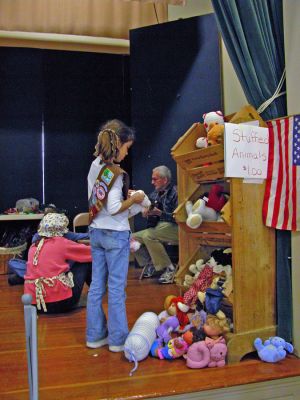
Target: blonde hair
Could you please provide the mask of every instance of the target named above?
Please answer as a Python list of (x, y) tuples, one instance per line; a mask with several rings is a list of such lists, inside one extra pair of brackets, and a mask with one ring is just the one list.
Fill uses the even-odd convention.
[(100, 131), (95, 148), (94, 156), (96, 156), (101, 155), (103, 160), (105, 160), (116, 159), (118, 155), (119, 151), (119, 139), (115, 132), (113, 130), (109, 129), (105, 129)]
[(94, 156), (98, 156), (101, 155), (102, 159), (105, 160), (116, 159), (118, 155), (120, 146), (129, 141), (134, 141), (135, 137), (134, 130), (126, 125), (121, 121), (116, 119), (105, 122), (107, 123), (103, 124), (98, 135), (97, 142), (95, 148)]

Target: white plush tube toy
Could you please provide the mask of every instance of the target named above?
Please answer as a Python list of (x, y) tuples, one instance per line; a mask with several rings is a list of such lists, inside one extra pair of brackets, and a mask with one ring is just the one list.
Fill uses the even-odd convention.
[(198, 213), (194, 213), (193, 210), (193, 205), (191, 201), (187, 201), (185, 205), (188, 217), (186, 221), (186, 225), (190, 228), (192, 229), (196, 229), (201, 225), (202, 221), (202, 216)]
[(151, 312), (145, 312), (138, 318), (130, 332), (125, 342), (124, 348), (124, 352), (125, 356), (129, 361), (133, 361), (135, 364), (134, 368), (131, 370), (130, 375), (131, 376), (138, 366), (138, 361), (145, 359), (148, 355), (150, 351), (151, 347), (153, 343), (156, 338), (156, 330), (160, 324), (159, 318), (155, 313)]

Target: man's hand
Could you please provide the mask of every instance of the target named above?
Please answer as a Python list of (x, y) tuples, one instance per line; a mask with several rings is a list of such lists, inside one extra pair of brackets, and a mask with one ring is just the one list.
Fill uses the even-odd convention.
[(156, 207), (153, 208), (148, 210), (148, 212), (147, 216), (161, 216), (162, 214), (162, 210), (161, 210)]

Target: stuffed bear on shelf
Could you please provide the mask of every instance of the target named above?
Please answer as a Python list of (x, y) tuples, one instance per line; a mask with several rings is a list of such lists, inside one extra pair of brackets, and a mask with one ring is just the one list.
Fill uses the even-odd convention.
[(207, 145), (209, 146), (217, 144), (221, 144), (223, 143), (224, 131), (224, 119), (223, 115), (221, 111), (214, 111), (204, 114), (203, 115), (204, 124), (207, 134)]

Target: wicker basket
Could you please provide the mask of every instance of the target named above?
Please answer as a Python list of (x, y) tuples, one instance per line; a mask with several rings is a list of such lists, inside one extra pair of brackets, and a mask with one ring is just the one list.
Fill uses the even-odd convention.
[(25, 242), (24, 244), (19, 246), (10, 248), (0, 247), (0, 274), (7, 274), (8, 272), (8, 261), (12, 258), (13, 258), (17, 255), (21, 254), (24, 250), (25, 251), (27, 247), (27, 243)]

